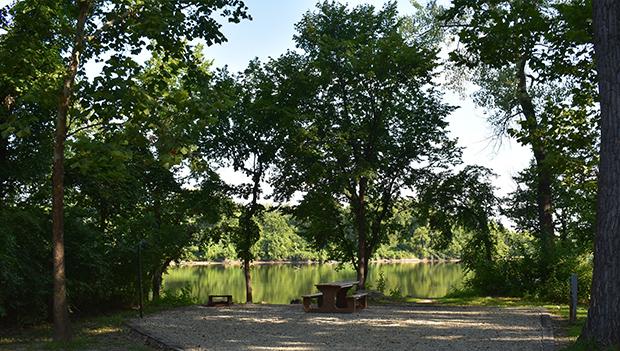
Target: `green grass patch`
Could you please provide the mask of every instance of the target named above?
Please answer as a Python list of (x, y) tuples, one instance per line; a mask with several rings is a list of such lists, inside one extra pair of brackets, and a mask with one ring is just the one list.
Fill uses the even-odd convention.
[(596, 346), (591, 343), (577, 341), (579, 342), (576, 342), (572, 345), (562, 350), (563, 351), (620, 351), (620, 346), (602, 349)]
[(135, 341), (128, 337), (128, 329), (122, 324), (126, 319), (138, 316), (136, 312), (130, 310), (97, 317), (85, 318), (73, 321), (71, 325), (72, 339), (67, 342), (57, 342), (52, 340), (52, 327), (49, 323), (27, 328), (5, 330), (0, 337), (0, 349), (31, 350), (82, 350), (86, 349), (95, 351), (102, 350), (127, 350), (142, 351), (153, 350), (143, 345), (140, 340)]
[[(92, 351), (115, 350), (147, 351), (152, 349), (142, 344), (142, 342), (128, 337), (128, 329), (123, 323), (129, 319), (138, 317), (138, 312), (134, 309), (130, 309), (108, 314), (86, 318), (81, 318), (72, 322), (71, 327), (73, 334), (71, 341), (64, 343), (52, 341), (52, 324), (44, 324), (22, 329), (3, 330), (0, 334), (0, 351), (6, 348), (18, 350), (82, 350), (87, 349)], [(156, 302), (148, 302), (144, 307), (144, 314), (149, 314), (177, 307), (195, 304), (195, 300), (191, 295), (188, 287), (175, 294), (164, 294), (161, 299)]]

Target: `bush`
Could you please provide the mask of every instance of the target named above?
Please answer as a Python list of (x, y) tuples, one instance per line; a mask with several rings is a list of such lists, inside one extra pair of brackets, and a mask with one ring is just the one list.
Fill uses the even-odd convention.
[(11, 324), (31, 324), (47, 317), (52, 289), (51, 275), (51, 246), (49, 240), (51, 229), (48, 216), (42, 211), (35, 208), (25, 209), (6, 209), (0, 213), (0, 316), (4, 317), (4, 321)]
[(164, 291), (164, 292), (160, 299), (149, 303), (149, 306), (161, 307), (159, 306), (174, 307), (185, 306), (197, 304), (197, 299), (192, 292), (191, 286), (187, 285), (180, 289), (175, 292), (168, 291)]
[[(23, 208), (19, 209), (3, 209), (0, 213), (0, 291), (0, 317), (3, 323), (14, 325), (24, 325), (49, 320), (52, 306), (52, 271), (51, 226), (49, 213), (39, 208)], [(136, 278), (135, 252), (121, 241), (119, 236), (111, 240), (82, 218), (82, 214), (68, 207), (65, 223), (66, 272), (69, 307), (72, 313), (85, 313), (129, 304), (137, 296), (135, 284)]]
[(553, 263), (542, 272), (536, 250), (536, 240), (530, 235), (504, 231), (499, 236), (496, 247), (496, 255), (491, 262), (477, 255), (478, 251), (474, 250), (470, 251), (465, 260), (466, 268), (475, 273), (466, 281), (466, 287), (483, 295), (523, 297), (527, 295), (539, 299), (561, 303), (568, 303), (570, 296), (569, 289), (569, 280), (572, 273), (577, 273), (578, 279), (580, 300), (586, 302), (589, 298), (589, 289), (592, 277), (592, 257), (588, 250), (572, 244), (557, 243)]

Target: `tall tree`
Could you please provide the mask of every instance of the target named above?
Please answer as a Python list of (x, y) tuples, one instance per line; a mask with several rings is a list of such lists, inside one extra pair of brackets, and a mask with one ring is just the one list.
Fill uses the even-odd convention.
[[(107, 52), (111, 55), (108, 64), (117, 68), (124, 66), (129, 69), (119, 77), (127, 78), (132, 72), (130, 68), (136, 66), (131, 56), (147, 49), (155, 49), (176, 57), (183, 57), (187, 52), (187, 43), (196, 38), (201, 38), (209, 45), (226, 40), (220, 30), (220, 25), (213, 17), (214, 11), (220, 11), (221, 15), (234, 22), (246, 17), (246, 7), (241, 0), (223, 0), (214, 2), (201, 0), (174, 0), (155, 2), (138, 2), (118, 0), (98, 1), (87, 0), (65, 1), (38, 1), (24, 0), (16, 3), (9, 11), (10, 16), (1, 16), (8, 32), (20, 32), (39, 20), (38, 16), (52, 14), (57, 20), (50, 23), (51, 38), (60, 38), (53, 47), (60, 55), (69, 54), (65, 59), (65, 71), (58, 95), (58, 104), (55, 126), (54, 149), (52, 179), (52, 222), (54, 282), (54, 340), (66, 340), (70, 338), (66, 296), (64, 238), (64, 170), (65, 142), (70, 128), (80, 128), (108, 123), (103, 116), (87, 111), (75, 109), (75, 83), (86, 84), (82, 63), (90, 59), (102, 59)], [(105, 70), (100, 80), (95, 79), (95, 84), (106, 79), (115, 80), (112, 76), (105, 77)], [(66, 123), (71, 115), (71, 127)], [(18, 16), (28, 13), (36, 16)], [(148, 48), (145, 39), (151, 41)]]
[(218, 153), (232, 166), (235, 171), (239, 171), (249, 179), (247, 183), (234, 187), (236, 195), (249, 201), (242, 206), (234, 242), (237, 250), (238, 257), (242, 262), (245, 279), (247, 304), (253, 302), (251, 278), (251, 263), (255, 257), (253, 247), (260, 238), (260, 228), (258, 224), (264, 208), (260, 202), (263, 192), (262, 185), (273, 165), (281, 144), (280, 139), (283, 129), (278, 127), (280, 116), (280, 110), (274, 78), (274, 68), (253, 59), (244, 72), (234, 77), (223, 78), (229, 81), (236, 98), (236, 103), (232, 104), (229, 109), (224, 111), (222, 141)]
[[(327, 1), (318, 5), (316, 13), (307, 13), (297, 25), (295, 41), (302, 54), (289, 53), (280, 58), (293, 72), (287, 80), (297, 82), (286, 86), (286, 95), (296, 107), (296, 119), (286, 125), (294, 129), (280, 157), (278, 175), (273, 182), (280, 196), (290, 197), (297, 191), (306, 192), (297, 214), (310, 219), (325, 221), (314, 226), (316, 235), (327, 236), (323, 242), (338, 240), (353, 250), (345, 256), (354, 264), (361, 287), (365, 286), (369, 260), (378, 246), (386, 237), (385, 225), (392, 215), (395, 203), (404, 188), (411, 188), (429, 173), (458, 162), (459, 151), (447, 135), (445, 118), (452, 108), (443, 104), (432, 80), (437, 66), (436, 48), (407, 40), (402, 34), (395, 4), (391, 3), (378, 10), (368, 4), (350, 9), (343, 5)], [(339, 210), (341, 204), (348, 204), (346, 208)]]
[[(588, 1), (503, 1), (493, 2), (456, 0), (442, 16), (448, 26), (455, 28), (459, 43), (457, 49), (451, 53), (452, 60), (473, 70), (475, 81), (482, 89), (474, 95), (476, 103), (487, 108), (491, 112), (490, 119), (498, 136), (508, 134), (522, 144), (531, 147), (534, 157), (535, 187), (537, 219), (536, 233), (539, 241), (539, 270), (544, 280), (554, 259), (556, 228), (553, 184), (557, 174), (557, 161), (562, 151), (556, 147), (556, 139), (574, 135), (579, 138), (581, 134), (590, 134), (596, 115), (592, 97), (594, 90), (591, 83), (592, 69), (590, 34), (583, 13), (587, 13)], [(576, 128), (581, 132), (567, 134), (566, 130)]]
[(597, 209), (597, 223), (594, 253), (594, 272), (588, 317), (580, 339), (593, 342), (601, 347), (620, 347), (620, 256), (618, 252), (620, 247), (620, 75), (618, 64), (620, 60), (620, 2), (611, 0), (593, 0), (593, 14), (595, 33), (595, 54), (599, 85), (601, 112), (601, 141)]

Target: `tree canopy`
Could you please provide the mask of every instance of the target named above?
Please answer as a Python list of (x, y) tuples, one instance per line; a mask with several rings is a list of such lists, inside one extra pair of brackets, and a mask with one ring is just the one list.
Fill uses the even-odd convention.
[(296, 212), (299, 217), (308, 220), (307, 232), (319, 244), (336, 241), (340, 258), (352, 261), (358, 272), (358, 278), (363, 286), (370, 257), (386, 237), (385, 225), (392, 215), (395, 204), (406, 189), (414, 189), (435, 172), (446, 169), (460, 162), (460, 151), (447, 135), (445, 118), (454, 108), (444, 104), (433, 82), (437, 66), (437, 47), (407, 40), (402, 34), (395, 4), (387, 4), (381, 10), (365, 4), (351, 9), (339, 4), (327, 2), (318, 5), (317, 12), (307, 13), (297, 26), (295, 41), (300, 53), (290, 52), (279, 59), (279, 65), (290, 65), (295, 74), (288, 77), (287, 91), (295, 108), (296, 118), (290, 125), (289, 139), (280, 154), (274, 182), (278, 198), (289, 198), (297, 192), (306, 193)]

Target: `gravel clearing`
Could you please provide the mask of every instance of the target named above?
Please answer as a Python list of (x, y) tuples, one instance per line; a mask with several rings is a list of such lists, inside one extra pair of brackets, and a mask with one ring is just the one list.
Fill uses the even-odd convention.
[(506, 351), (553, 350), (552, 337), (542, 321), (547, 312), (541, 308), (508, 308), (401, 305), (373, 306), (354, 314), (332, 314), (304, 313), (301, 305), (236, 305), (229, 307), (210, 307), (194, 306), (167, 311), (130, 321), (129, 326), (167, 345), (168, 349), (187, 350), (365, 350), (455, 351), (494, 350)]

